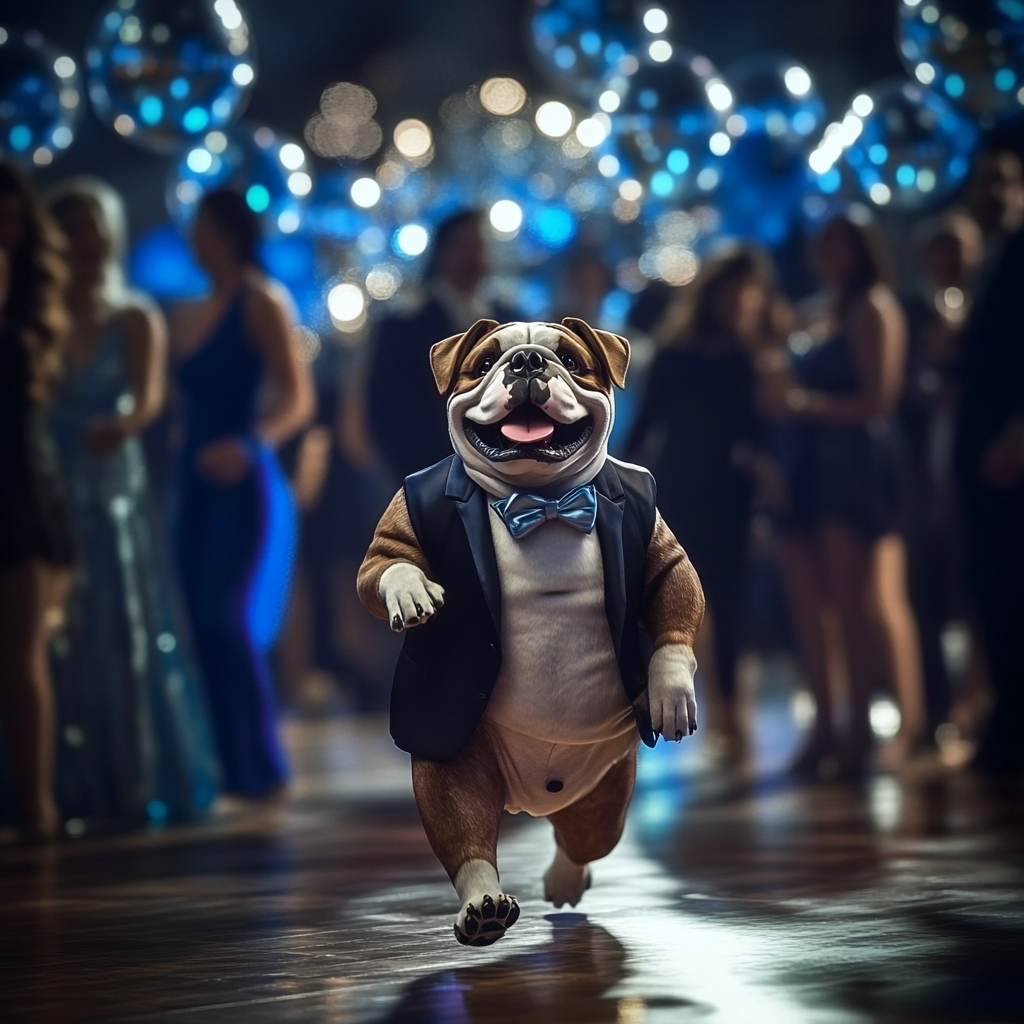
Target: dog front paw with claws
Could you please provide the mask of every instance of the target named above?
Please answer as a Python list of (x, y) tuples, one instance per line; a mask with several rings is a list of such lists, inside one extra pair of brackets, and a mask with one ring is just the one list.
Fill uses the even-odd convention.
[(379, 593), (386, 606), (391, 627), (396, 632), (426, 623), (444, 604), (444, 588), (428, 579), (419, 567), (408, 563), (401, 562), (391, 566), (382, 574), (379, 586)]

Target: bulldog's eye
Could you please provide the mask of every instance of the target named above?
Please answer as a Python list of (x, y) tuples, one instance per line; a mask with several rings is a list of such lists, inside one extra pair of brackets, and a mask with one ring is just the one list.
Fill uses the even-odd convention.
[(581, 368), (579, 361), (574, 356), (569, 353), (564, 353), (560, 356), (560, 360), (563, 366), (571, 373), (577, 373)]
[(479, 378), (485, 375), (493, 368), (496, 360), (492, 357), (486, 357), (476, 366), (476, 374)]

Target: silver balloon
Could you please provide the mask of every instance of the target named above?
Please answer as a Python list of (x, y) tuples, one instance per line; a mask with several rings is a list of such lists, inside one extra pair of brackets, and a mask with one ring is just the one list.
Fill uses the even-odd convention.
[(715, 189), (721, 176), (714, 162), (727, 152), (732, 142), (724, 129), (733, 104), (732, 92), (706, 57), (670, 47), (665, 51), (646, 52), (640, 59), (629, 54), (604, 81), (598, 99), (599, 115), (609, 118), (610, 136), (597, 151), (599, 172), (620, 181), (620, 196), (626, 203), (643, 200), (645, 205), (674, 205)]
[(899, 0), (899, 48), (904, 63), (918, 82), (941, 93), (957, 105), (987, 123), (996, 117), (1024, 113), (1024, 4), (1019, 0)]
[(0, 156), (27, 168), (48, 165), (71, 145), (82, 106), (82, 87), (75, 61), (48, 44), (38, 32), (0, 28)]
[(257, 73), (253, 41), (246, 22), (235, 0), (113, 0), (101, 10), (87, 42), (86, 55), (89, 95), (97, 115), (124, 138), (158, 152), (173, 152), (181, 143), (232, 123), (243, 111)]
[(932, 206), (949, 197), (966, 177), (980, 135), (973, 123), (936, 92), (902, 80), (884, 82), (855, 99), (855, 109), (848, 114), (844, 124), (854, 137), (845, 151), (845, 162), (864, 193), (875, 205), (910, 210)]

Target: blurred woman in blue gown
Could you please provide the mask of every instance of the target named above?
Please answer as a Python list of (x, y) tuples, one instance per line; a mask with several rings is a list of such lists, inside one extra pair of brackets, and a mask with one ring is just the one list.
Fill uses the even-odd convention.
[(204, 196), (197, 215), (192, 242), (199, 262), (212, 278), (211, 294), (181, 311), (172, 334), (178, 381), (184, 402), (184, 439), (179, 462), (179, 503), (176, 546), (181, 575), (206, 684), (227, 791), (250, 797), (272, 796), (283, 785), (288, 772), (276, 725), (276, 703), (268, 652), (279, 631), (288, 598), (296, 538), (296, 516), (290, 491), (274, 455), (274, 448), (297, 432), (313, 414), (313, 390), (294, 336), (294, 321), (287, 292), (263, 274), (258, 259), (261, 223), (240, 194), (223, 188)]
[(66, 297), (73, 321), (63, 385), (49, 419), (68, 493), (80, 558), (62, 632), (54, 639), (52, 663), (59, 715), (57, 790), (63, 814), (86, 821), (189, 819), (209, 809), (217, 786), (216, 761), (206, 707), (174, 582), (168, 543), (149, 487), (139, 432), (161, 411), (166, 381), (166, 332), (162, 316), (149, 299), (126, 288), (120, 266), (126, 238), (123, 209), (117, 193), (98, 180), (76, 178), (49, 195), (48, 205), (68, 239), (71, 279)]

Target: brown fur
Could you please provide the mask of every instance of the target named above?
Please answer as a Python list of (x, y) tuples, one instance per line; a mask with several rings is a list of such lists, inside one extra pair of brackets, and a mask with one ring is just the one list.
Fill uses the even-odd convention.
[(581, 319), (569, 317), (564, 319), (561, 324), (582, 339), (589, 349), (600, 359), (609, 378), (619, 389), (624, 388), (630, 353), (630, 345), (626, 339), (610, 332), (595, 329)]
[(464, 333), (452, 336), (437, 343), (431, 347), (429, 358), (436, 385), (440, 394), (447, 394), (451, 388), (457, 368), (465, 357), (466, 353), (470, 352), (482, 338), (500, 326), (496, 321), (488, 319), (480, 319)]
[[(442, 763), (413, 757), (413, 786), (418, 809), (430, 846), (453, 882), (464, 863), (477, 858), (496, 866), (496, 850), (505, 798), (504, 784), (485, 723), (478, 728), (458, 754)], [(609, 855), (620, 839), (635, 781), (636, 759), (634, 754), (614, 764), (590, 793), (548, 817), (554, 828), (556, 843), (574, 863), (582, 865)]]
[[(613, 386), (624, 387), (630, 352), (629, 342), (625, 339), (609, 332), (596, 330), (579, 318), (565, 318), (561, 325), (549, 324), (564, 337), (557, 354), (568, 352), (575, 356), (581, 370), (572, 374), (581, 386), (608, 392)], [(435, 344), (430, 351), (431, 368), (440, 394), (459, 393), (474, 388), (483, 375), (478, 368), (487, 357), (498, 359), (502, 353), (500, 339), (494, 335), (504, 326), (492, 320), (482, 319), (473, 324), (464, 334), (455, 335)]]
[(441, 762), (412, 757), (413, 786), (417, 805), (426, 835), (433, 851), (453, 882), (460, 867), (469, 860), (482, 859), (495, 866), (500, 822), (506, 797), (504, 783), (485, 725), (481, 724), (456, 756)]
[(636, 777), (636, 753), (617, 761), (608, 771), (593, 790), (567, 807), (548, 816), (555, 832), (556, 843), (574, 863), (582, 865), (607, 856), (616, 846), (621, 836)]
[(657, 511), (655, 528), (647, 553), (647, 562), (641, 624), (652, 638), (656, 649), (668, 644), (685, 644), (692, 647), (704, 616), (705, 602), (702, 588), (696, 572), (686, 553)]
[(386, 569), (398, 562), (408, 562), (420, 568), (429, 579), (432, 575), (429, 564), (417, 541), (407, 510), (404, 487), (396, 493), (377, 525), (373, 539), (357, 575), (357, 590), (360, 600), (366, 609), (377, 618), (388, 620), (387, 609), (379, 594), (380, 579)]

